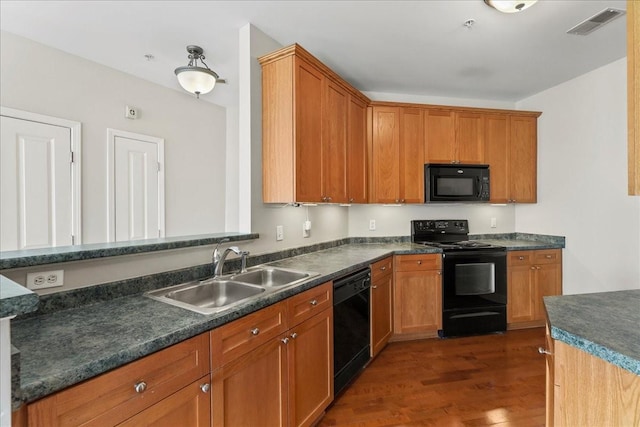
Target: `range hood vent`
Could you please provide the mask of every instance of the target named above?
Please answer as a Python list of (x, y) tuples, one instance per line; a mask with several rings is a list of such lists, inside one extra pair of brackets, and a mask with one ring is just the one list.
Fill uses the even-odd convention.
[(604, 25), (619, 17), (627, 13), (623, 10), (611, 8), (607, 8), (593, 16), (580, 23), (567, 31), (567, 34), (580, 35), (587, 35)]

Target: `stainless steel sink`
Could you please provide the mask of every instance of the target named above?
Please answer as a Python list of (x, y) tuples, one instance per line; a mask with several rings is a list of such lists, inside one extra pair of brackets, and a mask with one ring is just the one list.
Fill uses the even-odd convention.
[(197, 281), (149, 292), (146, 295), (151, 298), (204, 314), (212, 314), (226, 309), (249, 298), (253, 297), (265, 292), (265, 288), (263, 287), (231, 280), (224, 280), (213, 279), (201, 282)]
[(230, 280), (262, 286), (269, 288), (279, 287), (292, 285), (301, 282), (317, 275), (319, 273), (306, 272), (275, 267), (267, 266), (253, 268), (244, 273), (235, 274), (230, 277)]

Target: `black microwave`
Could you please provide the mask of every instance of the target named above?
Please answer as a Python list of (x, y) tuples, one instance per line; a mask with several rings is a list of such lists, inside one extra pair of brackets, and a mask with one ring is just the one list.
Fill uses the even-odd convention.
[(437, 164), (425, 164), (424, 169), (425, 173), (424, 178), (425, 203), (438, 202), (488, 202), (490, 197), (489, 165), (483, 165)]

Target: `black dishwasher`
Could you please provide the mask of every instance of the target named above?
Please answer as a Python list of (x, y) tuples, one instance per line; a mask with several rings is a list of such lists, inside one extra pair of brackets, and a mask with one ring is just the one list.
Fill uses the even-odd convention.
[(338, 395), (344, 388), (361, 370), (369, 362), (370, 355), (370, 269), (368, 268), (334, 281), (333, 301), (334, 307), (334, 396)]

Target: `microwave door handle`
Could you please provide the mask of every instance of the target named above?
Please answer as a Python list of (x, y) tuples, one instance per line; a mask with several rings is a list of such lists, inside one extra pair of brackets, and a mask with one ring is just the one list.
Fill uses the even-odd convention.
[(482, 187), (481, 180), (479, 176), (476, 177), (477, 182), (477, 186), (478, 190), (477, 196), (478, 200), (481, 196), (482, 192)]

